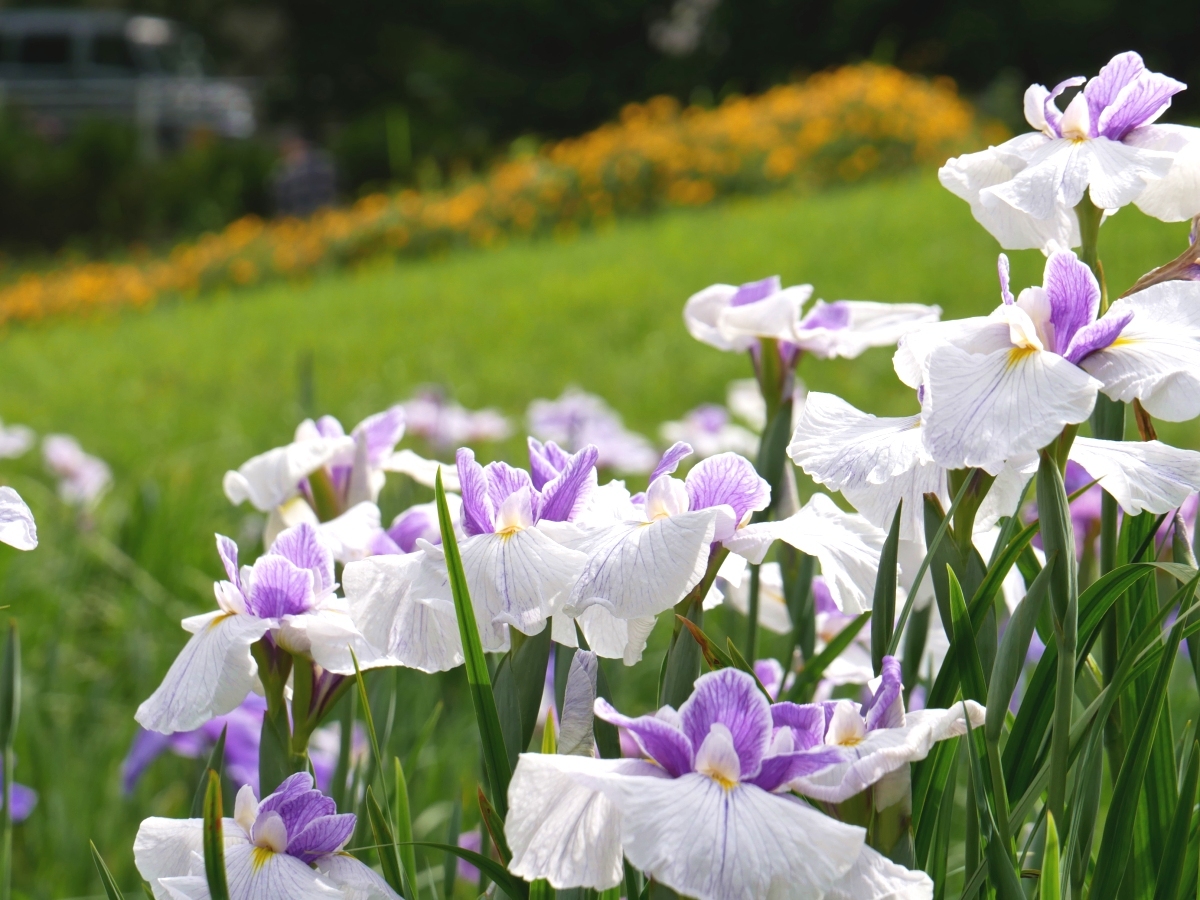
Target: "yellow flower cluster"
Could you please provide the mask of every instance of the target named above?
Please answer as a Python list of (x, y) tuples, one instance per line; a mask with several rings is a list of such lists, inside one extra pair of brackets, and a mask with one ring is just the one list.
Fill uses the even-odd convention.
[(734, 97), (713, 109), (682, 107), (669, 96), (627, 106), (616, 123), (495, 165), (487, 174), (451, 191), (373, 194), (346, 208), (323, 210), (304, 220), (290, 218), (267, 222), (247, 216), (217, 233), (177, 246), (168, 257), (127, 264), (91, 263), (23, 277), (0, 289), (0, 322), (27, 320), (55, 314), (150, 304), (158, 298), (298, 276), (383, 255), (423, 254), (458, 245), (490, 246), (510, 235), (565, 233), (624, 214), (643, 212), (665, 205), (700, 206), (724, 195), (764, 192), (784, 185), (850, 182), (872, 173), (894, 171), (917, 164), (937, 163), (980, 136), (973, 112), (948, 79), (923, 80), (889, 67), (866, 64), (831, 71), (751, 97)]

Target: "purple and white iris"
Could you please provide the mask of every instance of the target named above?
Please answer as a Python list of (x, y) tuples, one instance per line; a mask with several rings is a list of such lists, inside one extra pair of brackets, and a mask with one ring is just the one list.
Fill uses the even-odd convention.
[[(1200, 213), (1200, 128), (1154, 124), (1185, 85), (1165, 75), (1148, 71), (1138, 53), (1126, 52), (1116, 55), (1094, 78), (1071, 77), (1049, 90), (1041, 85), (1030, 85), (1025, 95), (1025, 116), (1033, 131), (986, 150), (949, 160), (938, 174), (943, 185), (970, 204), (973, 215), (1006, 249), (1048, 249), (1080, 245), (1080, 234), (1074, 208), (1087, 194), (1098, 209), (1113, 211), (1133, 202), (1144, 212), (1164, 221), (1182, 221)], [(1057, 98), (1067, 90), (1084, 85), (1063, 111), (1057, 105)]]
[(650, 472), (655, 466), (657, 455), (651, 442), (643, 436), (626, 428), (619, 414), (599, 396), (569, 386), (557, 400), (538, 399), (530, 403), (527, 415), (530, 433), (539, 440), (553, 443), (573, 453), (591, 445), (597, 449), (596, 467), (622, 474), (642, 474)]
[(363, 658), (375, 655), (351, 620), (346, 600), (337, 596), (332, 553), (315, 527), (304, 524), (281, 533), (264, 556), (239, 571), (237, 545), (229, 538), (217, 535), (217, 547), (229, 579), (214, 584), (218, 610), (183, 620), (183, 627), (193, 635), (168, 671), (160, 687), (139, 707), (135, 719), (148, 730), (166, 733), (193, 730), (214, 717), (229, 713), (259, 687), (258, 668), (250, 647), (264, 638), (293, 654), (309, 658), (326, 671), (342, 675), (354, 673), (351, 649)]
[(680, 442), (686, 443), (693, 447), (698, 458), (702, 459), (724, 452), (732, 452), (751, 457), (758, 451), (759, 435), (732, 421), (727, 408), (714, 404), (704, 404), (687, 413), (682, 420), (667, 422), (660, 427), (660, 435), (664, 440), (673, 444)]
[(715, 284), (691, 296), (685, 304), (684, 319), (689, 331), (696, 339), (722, 350), (756, 352), (761, 339), (772, 339), (778, 342), (780, 356), (785, 368), (790, 370), (803, 350), (820, 358), (857, 357), (868, 348), (890, 345), (915, 325), (937, 320), (941, 310), (935, 306), (841, 300), (828, 304), (821, 300), (804, 309), (814, 293), (811, 284), (784, 288), (778, 275), (767, 278), (739, 286)]
[[(311, 776), (304, 772), (287, 778), (274, 793), (258, 801), (251, 786), (244, 786), (237, 795), (234, 818), (223, 820), (224, 851), (230, 900), (310, 900), (340, 898), (347, 900), (398, 900), (398, 896), (375, 871), (342, 850), (354, 832), (355, 815), (337, 813), (334, 801), (314, 789)], [(200, 900), (209, 896), (203, 856), (203, 819), (179, 820), (155, 817), (143, 820), (133, 846), (138, 871), (149, 884), (156, 900)]]
[(419, 391), (409, 400), (402, 404), (410, 434), (426, 441), (439, 450), (482, 442), (492, 442), (504, 440), (512, 434), (512, 428), (505, 416), (495, 409), (469, 410), (458, 403), (447, 399), (442, 390), (433, 388)]

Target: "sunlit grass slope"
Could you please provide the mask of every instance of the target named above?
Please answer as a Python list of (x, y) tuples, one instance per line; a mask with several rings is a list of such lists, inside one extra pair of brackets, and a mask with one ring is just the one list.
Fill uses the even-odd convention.
[[(23, 491), (38, 518), (44, 544), (26, 556), (0, 547), (0, 599), (23, 627), (26, 686), (17, 775), (42, 793), (35, 818), (18, 829), (19, 887), (31, 897), (66, 897), (98, 892), (85, 846), (94, 837), (128, 886), (134, 883), (129, 849), (137, 822), (149, 813), (184, 814), (196, 766), (180, 761), (161, 762), (131, 800), (120, 796), (118, 767), (132, 734), (135, 705), (151, 691), (184, 640), (177, 619), (212, 604), (211, 582), (218, 572), (212, 532), (241, 533), (245, 511), (230, 509), (220, 491), (220, 475), (252, 454), (286, 441), (303, 413), (300, 360), (312, 358), (313, 411), (335, 413), (347, 426), (429, 382), (443, 384), (467, 406), (494, 405), (517, 417), (532, 398), (555, 396), (569, 383), (603, 394), (635, 428), (654, 435), (660, 422), (704, 401), (722, 401), (726, 382), (749, 374), (748, 361), (695, 343), (683, 328), (680, 312), (687, 295), (715, 281), (740, 282), (778, 273), (786, 283), (812, 282), (820, 297), (939, 303), (950, 316), (985, 314), (998, 302), (995, 242), (929, 176), (805, 196), (785, 195), (629, 222), (564, 243), (547, 241), (375, 268), (304, 284), (247, 291), (101, 320), (56, 322), (8, 333), (0, 350), (0, 416), (45, 431), (68, 431), (113, 465), (117, 485), (80, 540), (74, 518), (56, 501), (35, 458), (0, 465), (0, 475)], [(1104, 227), (1101, 250), (1113, 295), (1184, 247), (1186, 227), (1163, 225), (1127, 209)], [(811, 388), (837, 391), (861, 407), (884, 413), (912, 412), (916, 400), (893, 376), (887, 350), (852, 361), (804, 361), (800, 372)], [(442, 692), (452, 710), (437, 733), (439, 751), (414, 778), (416, 812), (464, 787), (475, 760), (465, 699), (452, 676)], [(402, 752), (442, 689), (436, 681), (407, 673), (395, 740)], [(1041, 281), (1041, 255), (1014, 253), (1014, 288)], [(519, 457), (519, 441), (482, 452)], [(1193, 446), (1192, 432), (1166, 429), (1166, 436)], [(389, 493), (383, 514), (393, 515), (400, 500)]]

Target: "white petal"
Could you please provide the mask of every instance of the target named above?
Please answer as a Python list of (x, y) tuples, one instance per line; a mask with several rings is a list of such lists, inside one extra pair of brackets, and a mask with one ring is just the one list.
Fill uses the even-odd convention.
[(21, 550), (33, 550), (37, 545), (36, 526), (31, 511), (16, 491), (10, 487), (4, 485), (0, 490), (0, 541)]
[(886, 535), (862, 517), (839, 509), (827, 495), (818, 493), (796, 514), (784, 520), (750, 525), (743, 528), (725, 544), (732, 551), (746, 556), (752, 563), (756, 561), (752, 555), (762, 547), (764, 537), (781, 540), (818, 559), (832, 598), (841, 610), (849, 615), (856, 615), (870, 608), (881, 549)]
[(135, 718), (144, 728), (166, 734), (194, 729), (215, 716), (226, 714), (239, 705), (257, 684), (257, 667), (249, 648), (273, 626), (274, 622), (247, 615), (216, 612), (191, 638), (173, 663), (159, 688), (139, 706)]
[(536, 528), (529, 528), (509, 535), (483, 534), (467, 538), (461, 545), (462, 560), (476, 614), (484, 650), (498, 650), (507, 639), (502, 626), (506, 624), (526, 634), (538, 634), (569, 590), (586, 559), (582, 553), (563, 546)]
[(595, 652), (579, 651), (572, 658), (565, 689), (560, 720), (560, 728), (558, 740), (558, 754), (592, 758), (594, 754), (594, 703), (597, 695), (598, 661)]
[(1093, 408), (1099, 383), (1084, 371), (1053, 352), (1024, 349), (999, 350), (985, 355), (971, 354), (953, 345), (939, 346), (930, 357), (928, 389), (925, 399), (925, 441), (934, 460), (951, 469), (969, 466), (995, 466), (1012, 456), (1040, 449), (1055, 439), (1066, 425), (1086, 421)]
[(909, 540), (923, 532), (923, 495), (930, 492), (945, 494), (945, 476), (942, 467), (935, 464), (925, 448), (920, 416), (881, 418), (862, 412), (832, 394), (812, 392), (788, 448), (788, 454), (815, 482), (835, 491), (841, 491), (872, 524), (885, 529), (890, 526), (897, 502), (904, 501), (901, 537)]
[(407, 475), (419, 484), (431, 488), (435, 486), (437, 472), (440, 468), (442, 474), (443, 486), (446, 491), (461, 492), (456, 466), (433, 460), (425, 459), (408, 448), (394, 453), (385, 459), (381, 465), (383, 471), (395, 472)]
[(1003, 203), (1041, 220), (1051, 219), (1060, 207), (1074, 208), (1081, 199), (1088, 183), (1090, 161), (1082, 146), (1087, 143), (1060, 138), (1050, 140), (1038, 147), (1029, 157), (1027, 166), (1009, 180), (981, 191), (981, 201), (985, 206)]
[(921, 871), (910, 870), (893, 862), (868, 846), (864, 846), (860, 855), (851, 870), (836, 883), (827, 894), (825, 900), (932, 900), (934, 887), (928, 875)]
[[(504, 829), (512, 854), (509, 871), (528, 880), (545, 877), (554, 888), (588, 887), (601, 890), (619, 885), (623, 877), (620, 814), (606, 796), (595, 787), (594, 779), (615, 777), (616, 773), (647, 768), (648, 764), (627, 760), (597, 760), (584, 757), (527, 753), (521, 755), (509, 786), (509, 812)], [(576, 777), (582, 774), (592, 776), (586, 780)]]
[(750, 339), (767, 338), (786, 341), (793, 340), (802, 307), (812, 294), (812, 285), (802, 285), (784, 289), (757, 302), (722, 309), (717, 318), (717, 331), (721, 339), (730, 347), (736, 347)]
[(1179, 507), (1187, 497), (1200, 489), (1200, 453), (1167, 445), (1156, 440), (1147, 442), (1126, 442), (1076, 438), (1069, 455), (1094, 478), (1099, 479), (1100, 486), (1114, 497), (1127, 514), (1134, 515), (1147, 511), (1157, 515)]
[(159, 883), (159, 878), (190, 875), (192, 853), (203, 853), (203, 819), (173, 819), (154, 817), (144, 820), (139, 827), (133, 846), (134, 860), (139, 873), (151, 885), (157, 900), (169, 900), (170, 895)]
[(604, 606), (597, 604), (588, 607), (576, 619), (572, 620), (566, 616), (556, 617), (568, 621), (578, 621), (590, 648), (598, 655), (607, 658), (622, 659), (625, 665), (633, 665), (640, 661), (650, 633), (656, 622), (654, 615), (627, 619), (617, 617)]
[(849, 321), (845, 328), (835, 329), (798, 327), (791, 341), (820, 358), (855, 358), (871, 347), (893, 346), (903, 335), (917, 327), (939, 320), (941, 307), (910, 303), (887, 303), (843, 300), (837, 302), (849, 310)]
[(422, 551), (413, 554), (378, 556), (350, 564), (344, 570), (342, 580), (353, 622), (379, 655), (380, 664), (394, 664), (429, 672), (446, 671), (463, 663), (461, 639), (444, 560), (431, 558)]
[[(902, 728), (883, 728), (868, 732), (864, 741), (856, 746), (841, 748), (845, 754), (845, 760), (816, 773), (795, 779), (790, 786), (803, 795), (828, 802), (841, 802), (853, 796), (902, 766), (926, 757), (936, 742), (967, 733), (962, 703), (949, 710), (923, 710), (907, 713)], [(966, 701), (973, 727), (983, 725), (984, 708), (973, 701)]]
[(365, 558), (370, 555), (370, 548), (372, 540), (382, 527), (379, 509), (374, 502), (365, 501), (356, 504), (341, 515), (330, 521), (320, 524), (318, 528), (337, 562), (346, 563)]
[[(769, 631), (779, 634), (791, 634), (792, 624), (783, 589), (781, 569), (778, 563), (764, 563), (760, 568), (758, 624)], [(727, 581), (724, 598), (729, 605), (743, 615), (749, 615), (749, 579), (739, 579), (737, 584)], [(745, 560), (731, 553), (728, 559)]]
[(1014, 515), (1023, 498), (1025, 489), (1038, 468), (1038, 456), (1034, 453), (1016, 455), (1006, 460), (980, 505), (975, 521), (975, 532), (989, 530), (1002, 517)]
[(1185, 221), (1200, 213), (1200, 129), (1181, 125), (1150, 125), (1136, 129), (1125, 138), (1124, 143), (1172, 153), (1175, 157), (1171, 168), (1164, 178), (1149, 181), (1144, 190), (1134, 202), (1145, 213), (1166, 222)]
[(651, 523), (626, 522), (595, 532), (580, 546), (587, 554), (587, 562), (570, 596), (567, 611), (581, 611), (595, 604), (603, 605), (618, 617), (629, 619), (655, 615), (679, 602), (702, 578), (706, 569), (718, 513), (718, 509), (706, 509), (659, 519)]
[(1011, 347), (1010, 327), (1006, 321), (991, 317), (972, 317), (926, 325), (905, 334), (900, 340), (893, 358), (894, 369), (901, 381), (916, 390), (927, 381), (929, 361), (932, 354), (939, 346), (950, 343), (977, 355)]
[(1103, 390), (1109, 397), (1127, 402), (1138, 399), (1152, 416), (1169, 421), (1185, 421), (1200, 415), (1200, 282), (1171, 281), (1156, 285), (1115, 302), (1107, 315), (1133, 310), (1133, 318), (1113, 344), (1084, 358), (1080, 365), (1103, 383)]
[(235, 472), (227, 472), (224, 479), (224, 488), (227, 498), (236, 505), (248, 500), (260, 511), (268, 512), (297, 493), (300, 481), (341, 454), (353, 453), (354, 441), (349, 437), (304, 440), (270, 450), (247, 461)]
[(700, 900), (760, 900), (764, 898), (813, 898), (829, 890), (853, 865), (861, 850), (864, 831), (827, 817), (794, 798), (770, 793), (744, 783), (728, 790), (708, 776), (694, 773), (675, 779), (629, 777), (609, 779), (600, 787), (621, 811), (622, 843), (630, 863), (679, 893)]
[(337, 853), (320, 858), (316, 862), (317, 870), (330, 883), (341, 889), (344, 900), (400, 900), (400, 896), (388, 884), (381, 875), (368, 866), (346, 853)]
[(1140, 148), (1104, 138), (1096, 138), (1083, 143), (1088, 159), (1090, 174), (1089, 192), (1093, 203), (1101, 209), (1117, 209), (1134, 201), (1144, 190), (1148, 182), (1166, 176), (1174, 160), (1171, 154)]
[(342, 892), (328, 880), (297, 858), (283, 853), (264, 852), (248, 842), (230, 846), (227, 838), (226, 847), (226, 869), (230, 900), (325, 900), (342, 897)]
[(755, 342), (754, 338), (744, 336), (731, 340), (723, 336), (719, 328), (720, 315), (727, 309), (738, 288), (731, 285), (715, 284), (691, 296), (685, 304), (683, 315), (686, 327), (691, 335), (696, 339), (722, 350), (731, 351), (747, 351)]
[[(345, 675), (354, 675), (354, 661), (350, 651), (359, 659), (360, 667), (369, 666), (364, 660), (375, 656), (377, 651), (358, 630), (343, 598), (332, 598), (324, 606), (304, 614), (283, 617), (276, 638), (280, 645), (293, 652), (308, 656), (323, 668), (335, 673)], [(377, 666), (384, 663), (376, 659), (373, 663)]]

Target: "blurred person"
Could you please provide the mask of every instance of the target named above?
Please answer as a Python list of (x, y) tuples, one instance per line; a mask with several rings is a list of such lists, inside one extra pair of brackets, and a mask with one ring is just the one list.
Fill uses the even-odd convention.
[(313, 146), (300, 135), (288, 135), (281, 143), (281, 161), (272, 176), (271, 185), (274, 207), (277, 214), (283, 216), (306, 217), (321, 208), (333, 205), (336, 199), (336, 170), (330, 157), (322, 150)]

